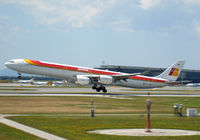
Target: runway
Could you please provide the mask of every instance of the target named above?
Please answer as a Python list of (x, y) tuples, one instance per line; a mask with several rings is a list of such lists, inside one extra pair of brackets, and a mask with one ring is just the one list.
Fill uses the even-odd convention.
[(61, 94), (57, 93), (52, 93), (46, 94), (40, 93), (42, 94), (38, 93), (27, 93), (29, 94), (25, 93), (8, 93), (4, 94), (0, 93), (0, 96), (42, 96), (40, 97), (49, 96), (74, 96), (91, 97), (106, 97), (110, 98), (114, 97), (120, 99), (126, 99), (128, 98), (124, 98), (122, 97), (127, 97), (144, 96), (161, 97), (200, 97), (200, 95), (195, 95), (191, 94), (187, 95), (183, 94), (173, 94), (175, 95), (169, 94), (170, 95), (164, 94), (155, 94), (157, 95), (153, 94), (149, 95), (145, 94), (130, 94), (126, 95), (122, 94), (108, 94), (110, 93), (104, 94), (99, 94), (93, 93), (89, 94), (79, 93), (65, 93)]
[(39, 87), (31, 86), (28, 84), (20, 85), (22, 84), (4, 83), (0, 83), (0, 96), (80, 96), (105, 97), (109, 96), (122, 97), (127, 96), (125, 97), (140, 96), (151, 96), (158, 97), (156, 96), (171, 97), (200, 97), (200, 87), (168, 87), (152, 89), (136, 89), (120, 87), (116, 87), (108, 86), (107, 88), (108, 92), (107, 93), (97, 92), (89, 87)]

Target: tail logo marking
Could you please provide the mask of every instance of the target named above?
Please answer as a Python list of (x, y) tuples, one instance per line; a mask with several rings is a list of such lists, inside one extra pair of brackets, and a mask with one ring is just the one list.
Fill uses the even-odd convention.
[(179, 73), (179, 69), (177, 68), (172, 68), (169, 74), (169, 76), (171, 76), (178, 77)]

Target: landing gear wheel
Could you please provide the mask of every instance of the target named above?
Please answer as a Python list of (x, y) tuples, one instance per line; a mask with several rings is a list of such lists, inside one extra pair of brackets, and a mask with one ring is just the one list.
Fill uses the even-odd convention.
[(101, 86), (101, 89), (103, 90), (107, 89), (103, 86)]
[(107, 89), (103, 86), (100, 87), (103, 92), (106, 93), (107, 91)]
[(18, 71), (18, 76), (19, 74), (18, 79), (22, 79), (21, 73), (19, 72)]
[(96, 88), (97, 93), (98, 92), (102, 91), (101, 90), (100, 86), (99, 88)]
[(97, 89), (97, 87), (95, 84), (93, 87), (92, 85), (92, 89), (95, 89), (93, 90)]
[(103, 92), (106, 93), (107, 91), (107, 89), (104, 89)]
[(98, 88), (96, 84), (95, 83), (93, 87), (92, 85), (92, 89), (97, 90), (95, 91), (100, 92), (102, 89), (102, 92), (106, 93), (107, 91), (107, 89), (102, 85), (99, 87)]
[(18, 76), (18, 79), (22, 79), (22, 76)]

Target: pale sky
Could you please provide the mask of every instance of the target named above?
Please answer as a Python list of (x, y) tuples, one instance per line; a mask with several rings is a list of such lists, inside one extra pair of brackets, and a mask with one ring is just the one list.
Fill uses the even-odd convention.
[(16, 58), (23, 58), (47, 61), (51, 62), (90, 67), (100, 66), (104, 60), (106, 64), (120, 65), (143, 66), (166, 67), (178, 60), (186, 60), (185, 68), (194, 69), (200, 69), (200, 15), (200, 0), (0, 0), (0, 69), (5, 68), (4, 62)]

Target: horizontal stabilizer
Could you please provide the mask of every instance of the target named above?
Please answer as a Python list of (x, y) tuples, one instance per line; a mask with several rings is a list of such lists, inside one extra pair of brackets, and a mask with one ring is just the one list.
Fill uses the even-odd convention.
[(184, 83), (188, 83), (192, 81), (186, 80), (184, 81), (179, 81), (167, 82), (167, 84), (172, 85), (178, 85)]

